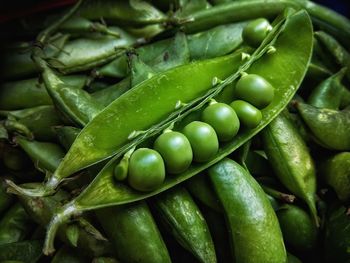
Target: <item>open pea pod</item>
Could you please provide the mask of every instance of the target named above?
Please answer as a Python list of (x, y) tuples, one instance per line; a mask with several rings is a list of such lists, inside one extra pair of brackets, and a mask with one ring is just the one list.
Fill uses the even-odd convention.
[[(145, 134), (138, 137), (131, 143), (121, 147), (113, 159), (109, 161), (92, 182), (81, 194), (59, 210), (50, 223), (44, 249), (45, 254), (53, 251), (53, 240), (59, 225), (67, 220), (73, 215), (89, 210), (132, 202), (149, 197), (166, 190), (188, 179), (217, 162), (241, 146), (255, 135), (283, 110), (294, 95), (304, 76), (311, 58), (312, 48), (312, 26), (308, 14), (303, 11), (292, 15), (275, 29), (251, 57), (243, 66), (222, 83), (217, 86), (213, 93), (200, 101), (205, 105), (209, 99), (215, 96), (217, 91), (236, 80), (243, 71), (260, 75), (266, 78), (275, 88), (275, 97), (271, 104), (262, 111), (263, 119), (259, 126), (250, 130), (242, 130), (233, 141), (222, 144), (216, 156), (206, 163), (194, 164), (186, 171), (175, 176), (168, 177), (160, 188), (148, 193), (143, 193), (133, 190), (124, 184), (113, 182), (113, 171), (116, 160), (142, 138)], [(115, 128), (112, 137), (115, 143), (117, 138), (121, 139), (122, 135), (128, 136), (130, 129), (141, 130), (137, 127), (145, 118), (149, 122), (161, 118), (167, 108), (155, 99), (151, 105), (142, 91), (143, 100), (137, 101), (140, 105), (149, 104), (137, 110), (134, 103), (129, 109), (123, 106), (123, 115), (120, 111), (117, 119), (119, 127)], [(172, 88), (168, 90), (166, 85), (162, 85), (162, 90), (166, 90), (165, 95), (159, 91), (156, 95), (166, 101), (172, 106), (181, 95), (177, 88), (183, 84), (174, 85), (174, 78), (186, 73), (185, 69), (190, 71), (191, 79), (183, 78), (183, 83), (191, 84), (195, 82), (203, 86), (208, 79), (207, 72), (200, 71), (200, 75), (195, 69), (198, 65), (202, 65), (201, 70), (205, 62), (188, 66), (180, 67), (167, 73), (162, 74), (161, 80), (171, 80)], [(104, 153), (112, 148), (111, 138), (99, 137), (103, 134), (96, 134), (95, 128), (95, 138), (89, 135), (84, 141), (90, 138), (89, 142), (96, 152), (101, 151), (101, 147), (105, 147)], [(106, 114), (114, 106), (119, 104), (131, 94), (139, 93), (142, 86), (138, 86), (113, 103), (102, 114)], [(75, 148), (88, 133), (84, 134), (90, 128), (95, 126), (95, 121), (99, 119), (98, 115), (80, 134), (70, 150)], [(165, 122), (163, 127), (160, 123), (157, 129), (150, 129), (145, 137), (156, 134), (168, 126), (170, 122)], [(64, 167), (77, 161), (76, 159), (67, 163), (71, 157), (67, 157), (67, 160), (63, 160), (65, 166), (60, 167), (56, 175), (67, 171)], [(120, 119), (126, 117), (130, 120), (131, 112), (137, 113), (131, 124)], [(141, 84), (158, 82), (159, 76)], [(212, 68), (219, 60), (215, 59), (209, 62)], [(169, 99), (174, 92), (178, 94), (170, 103)], [(101, 140), (98, 145), (91, 141), (97, 138)], [(186, 113), (196, 108), (191, 103), (186, 106), (192, 107)], [(126, 132), (120, 125), (128, 125)], [(274, 52), (265, 53), (267, 50), (274, 50)], [(151, 86), (146, 85), (148, 92)], [(194, 84), (193, 91), (198, 87)], [(69, 168), (78, 169), (78, 166)], [(270, 48), (273, 43), (274, 49)], [(91, 157), (96, 158), (92, 153)], [(223, 59), (231, 60), (227, 57)], [(229, 66), (234, 67), (234, 63)], [(136, 101), (137, 96), (133, 97)], [(154, 109), (155, 104), (158, 108)]]

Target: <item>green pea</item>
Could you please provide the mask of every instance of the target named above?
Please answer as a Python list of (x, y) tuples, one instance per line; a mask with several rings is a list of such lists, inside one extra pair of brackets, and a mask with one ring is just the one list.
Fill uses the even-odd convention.
[(259, 109), (255, 108), (254, 106), (249, 103), (242, 100), (235, 100), (237, 101), (233, 101), (230, 105), (235, 111), (241, 123), (245, 126), (252, 129), (258, 126), (262, 119), (262, 115)]
[(198, 162), (206, 162), (216, 154), (218, 150), (219, 146), (218, 139), (214, 129), (208, 124), (203, 122), (198, 121), (194, 121), (185, 126), (183, 132), (190, 142), (192, 148), (193, 154), (193, 159)]
[(247, 24), (243, 30), (242, 35), (243, 40), (249, 45), (253, 47), (258, 47), (262, 42), (272, 28), (268, 20), (264, 18), (260, 18), (252, 21)]
[(155, 189), (163, 183), (165, 176), (165, 171), (164, 162), (162, 158), (159, 153), (154, 150), (146, 148), (139, 148), (131, 155), (129, 166), (128, 181), (131, 187), (137, 190), (142, 191), (150, 191)]
[(267, 80), (260, 76), (255, 74), (247, 74), (249, 75), (242, 76), (239, 80), (236, 85), (235, 94), (238, 98), (242, 99), (250, 103), (256, 107), (260, 109), (264, 108), (269, 105), (272, 101), (274, 97), (274, 88)]
[(219, 140), (224, 142), (232, 139), (238, 132), (240, 125), (237, 115), (233, 109), (229, 105), (222, 103), (214, 103), (205, 108), (202, 114), (202, 120), (207, 123), (213, 127), (217, 135)]
[(178, 132), (170, 131), (171, 132), (166, 132), (159, 136), (156, 140), (154, 144), (154, 149), (161, 155), (164, 160), (167, 172), (174, 174), (180, 173), (186, 170), (190, 165), (193, 159), (193, 155), (190, 142), (188, 140), (182, 133)]

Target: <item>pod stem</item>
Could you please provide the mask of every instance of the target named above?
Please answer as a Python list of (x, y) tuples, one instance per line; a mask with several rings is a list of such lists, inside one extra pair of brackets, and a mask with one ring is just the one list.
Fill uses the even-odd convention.
[(55, 237), (58, 230), (61, 225), (68, 222), (70, 218), (74, 215), (78, 215), (79, 214), (73, 202), (70, 202), (61, 208), (52, 218), (47, 228), (46, 236), (43, 248), (43, 253), (46, 255), (51, 255), (55, 252), (54, 243)]
[(32, 197), (41, 197), (51, 195), (55, 193), (55, 189), (56, 189), (60, 182), (57, 178), (51, 176), (48, 181), (44, 184), (40, 185), (39, 187), (30, 189), (31, 188), (24, 188), (17, 185), (12, 181), (8, 179), (5, 179), (5, 183), (7, 184), (7, 192), (12, 193), (18, 195), (24, 195)]
[(314, 198), (307, 197), (307, 199), (305, 200), (308, 206), (312, 217), (317, 228), (321, 227), (320, 226), (320, 220), (317, 214), (317, 210)]

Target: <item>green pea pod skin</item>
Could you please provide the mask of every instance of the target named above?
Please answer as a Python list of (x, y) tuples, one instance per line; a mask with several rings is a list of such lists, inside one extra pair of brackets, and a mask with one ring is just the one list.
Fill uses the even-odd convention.
[(343, 97), (347, 90), (341, 83), (341, 81), (345, 73), (345, 67), (342, 70), (328, 78), (322, 82), (313, 90), (308, 98), (307, 103), (315, 107), (321, 108), (325, 108), (329, 109), (338, 110), (342, 103)]
[[(50, 219), (55, 212), (61, 205), (64, 202), (70, 198), (69, 194), (62, 190), (61, 190), (51, 196), (45, 197), (36, 197), (34, 198), (26, 196), (19, 196), (19, 199), (24, 208), (29, 215), (36, 223), (40, 225), (45, 226), (49, 223)], [(100, 240), (95, 237), (84, 229), (84, 228), (77, 224), (78, 228), (78, 237), (77, 241), (76, 246), (81, 249), (87, 254), (93, 256), (99, 256), (109, 254), (111, 254), (111, 245), (108, 241), (104, 240)], [(71, 245), (67, 230), (70, 225), (61, 225), (58, 235), (59, 239), (68, 245)], [(32, 183), (31, 186), (35, 186)]]
[(18, 202), (11, 207), (1, 219), (0, 224), (0, 245), (15, 242), (23, 241), (28, 234), (29, 234), (33, 227), (31, 220), (22, 206)]
[(317, 225), (318, 223), (317, 213), (315, 204), (316, 186), (316, 179), (314, 163), (306, 145), (301, 136), (296, 129), (293, 124), (285, 115), (287, 113), (283, 113), (276, 117), (262, 132), (264, 148), (269, 161), (278, 178), (286, 188), (306, 202)]
[(155, 75), (155, 71), (149, 66), (144, 63), (136, 54), (131, 54), (128, 56), (128, 60), (130, 71), (130, 87), (136, 86), (138, 84), (144, 81), (145, 80), (149, 79)]
[(186, 181), (186, 188), (188, 189), (192, 196), (199, 200), (204, 204), (214, 210), (218, 212), (222, 212), (222, 208), (220, 203), (212, 189), (205, 174), (199, 174)]
[(283, 235), (284, 241), (298, 251), (308, 251), (312, 249), (316, 246), (317, 240), (318, 231), (312, 219), (307, 212), (300, 208), (294, 205), (282, 205), (276, 212)]
[(122, 30), (116, 29), (116, 32), (120, 33), (120, 38), (108, 37), (93, 39), (82, 38), (70, 41), (64, 47), (63, 51), (55, 59), (50, 61), (50, 64), (54, 66), (59, 71), (65, 74), (93, 69), (93, 68), (106, 63), (116, 57), (121, 53), (123, 49), (131, 46), (135, 44), (136, 40)]
[(219, 213), (207, 207), (200, 206), (201, 211), (205, 219), (210, 230), (211, 235), (213, 239), (214, 243), (218, 262), (234, 262), (234, 254), (232, 248), (229, 231), (228, 231), (223, 213)]
[(295, 104), (299, 113), (314, 137), (316, 142), (325, 147), (329, 149), (338, 150), (343, 151), (350, 150), (350, 106), (340, 111), (328, 109), (320, 109), (304, 103), (300, 102)]
[(198, 60), (212, 58), (220, 56), (225, 55), (233, 51), (241, 45), (243, 41), (241, 35), (244, 26), (248, 23), (244, 22), (239, 22), (231, 24), (218, 26), (208, 30), (194, 34), (188, 36), (188, 44), (191, 60)]
[(131, 262), (148, 262), (153, 263), (162, 262), (171, 262), (168, 252), (157, 227), (147, 205), (143, 202), (122, 206), (118, 206), (111, 208), (102, 209), (96, 211), (97, 216), (102, 226), (114, 245), (117, 253), (117, 258), (126, 263)]
[(2, 213), (12, 204), (14, 200), (14, 196), (6, 192), (6, 185), (3, 179), (1, 177), (0, 179), (0, 218), (1, 218), (3, 214)]
[[(1, 72), (0, 76), (6, 79), (16, 79), (31, 76), (36, 73), (40, 72), (40, 70), (35, 64), (31, 58), (31, 54), (30, 49), (26, 48), (27, 49), (22, 49), (11, 51), (4, 53), (1, 65)], [(44, 47), (44, 52), (47, 57), (53, 57), (57, 56), (65, 45), (69, 37), (68, 35), (60, 35), (57, 39), (53, 39), (49, 41), (50, 43)], [(29, 43), (28, 47), (32, 47), (32, 43)]]
[(332, 187), (335, 191), (338, 197), (341, 201), (345, 202), (350, 199), (350, 152), (342, 152), (334, 155), (330, 157), (324, 162), (320, 163), (320, 168), (319, 170), (324, 179), (326, 183)]
[[(113, 178), (113, 173), (115, 162), (121, 156), (117, 155), (105, 165), (89, 186), (76, 198), (56, 212), (49, 226), (45, 246), (45, 253), (53, 250), (52, 244), (57, 227), (75, 213), (80, 213), (84, 211), (132, 202), (152, 196), (168, 189), (190, 178), (219, 161), (249, 140), (268, 124), (271, 120), (277, 116), (293, 97), (305, 74), (311, 57), (312, 49), (312, 32), (311, 23), (306, 12), (299, 12), (287, 19), (284, 29), (274, 43), (276, 52), (260, 57), (247, 71), (264, 77), (275, 87), (275, 97), (271, 104), (262, 111), (263, 119), (257, 128), (239, 133), (233, 141), (222, 145), (217, 154), (209, 162), (190, 166), (188, 170), (176, 176), (168, 177), (160, 188), (148, 193), (142, 193), (133, 190), (124, 184), (116, 182)], [(208, 73), (203, 67), (198, 68), (193, 65), (206, 65), (208, 61), (191, 64), (191, 69), (186, 66), (181, 66), (160, 75), (168, 77), (175, 72), (174, 81), (184, 73), (191, 75), (191, 92), (207, 77)], [(149, 102), (146, 98), (155, 98), (151, 96), (143, 96), (142, 103), (149, 103), (141, 108), (147, 115), (140, 114), (127, 120), (133, 120), (132, 125), (140, 123), (139, 115), (145, 118), (152, 114), (152, 118), (157, 117), (154, 113), (159, 113), (152, 108), (156, 101)], [(103, 111), (103, 115), (110, 109), (122, 102), (146, 83), (153, 83), (159, 80), (157, 76), (133, 89), (114, 102)], [(105, 122), (97, 125), (98, 116), (89, 124), (97, 127), (90, 131), (86, 128), (80, 134), (70, 150), (71, 152), (78, 140), (90, 133), (98, 136), (95, 131), (100, 131)], [(177, 101), (182, 93), (175, 89), (171, 80), (171, 91), (167, 92), (165, 98), (159, 94), (163, 101), (168, 99), (173, 92), (177, 93)], [(199, 70), (205, 76), (197, 78), (193, 73)], [(32, 191), (27, 194), (42, 194), (42, 189), (36, 189), (36, 192)], [(116, 135), (115, 131), (120, 129), (113, 128), (113, 142), (120, 134)], [(65, 165), (71, 165), (72, 162), (67, 163), (72, 153), (68, 153)], [(118, 124), (126, 123), (120, 118), (123, 114), (118, 114), (119, 118)], [(104, 144), (111, 147), (111, 142), (108, 138)], [(130, 133), (121, 128), (120, 132), (125, 132), (125, 137)], [(61, 175), (63, 166), (55, 172)], [(131, 130), (143, 130), (138, 127), (133, 126)], [(222, 57), (219, 61), (224, 62), (228, 57)], [(240, 70), (232, 78), (240, 76)], [(215, 62), (219, 60), (210, 60), (209, 65)], [(166, 86), (162, 85), (162, 90), (167, 90)], [(164, 128), (168, 127), (170, 123), (166, 122)], [(217, 65), (214, 68), (210, 67), (212, 74)], [(95, 146), (93, 153), (99, 151)], [(235, 64), (233, 59), (230, 67)], [(182, 78), (186, 83), (188, 78)], [(148, 92), (151, 86), (146, 86)], [(101, 140), (97, 145), (103, 145)], [(220, 65), (225, 67), (226, 62)], [(71, 172), (64, 171), (65, 175)], [(23, 192), (24, 189), (15, 189)], [(134, 106), (131, 111), (135, 113)], [(83, 153), (88, 152), (84, 148)], [(152, 113), (148, 114), (150, 108)]]
[(130, 88), (130, 77), (125, 78), (119, 82), (104, 89), (93, 93), (91, 95), (96, 102), (106, 107), (107, 106), (122, 95), (127, 92)]
[(165, 15), (150, 4), (144, 1), (121, 1), (103, 0), (105, 1), (97, 0), (89, 1), (83, 4), (79, 10), (79, 14), (83, 17), (90, 19), (97, 20), (102, 17), (108, 21), (115, 23), (119, 25), (134, 26), (141, 26), (145, 25), (165, 22)]
[(0, 245), (0, 262), (11, 260), (18, 261), (26, 263), (33, 263), (37, 262), (42, 255), (42, 240), (26, 240), (28, 241), (16, 242), (8, 244), (4, 244)]
[[(0, 90), (0, 108), (3, 110), (16, 110), (25, 108), (29, 108), (44, 105), (51, 105), (52, 101), (45, 88), (41, 85), (39, 83), (38, 79), (34, 78), (35, 79), (22, 80), (18, 81), (6, 82), (1, 85)], [(62, 78), (64, 82), (79, 89), (82, 89), (87, 81), (87, 77), (83, 75), (72, 75), (70, 76), (63, 76)]]
[(57, 252), (51, 261), (51, 263), (84, 263), (89, 261), (90, 260), (81, 253), (75, 249), (73, 249), (69, 247), (64, 246), (59, 250)]
[(274, 262), (279, 263), (287, 261), (287, 256), (277, 218), (271, 205), (265, 194), (256, 181), (249, 174), (246, 170), (237, 163), (229, 159), (224, 159), (210, 168), (208, 171), (211, 182), (216, 193), (223, 207), (228, 223), (235, 254), (235, 262)]
[(51, 141), (55, 139), (55, 136), (52, 130), (52, 127), (62, 124), (62, 121), (59, 115), (56, 111), (54, 107), (50, 105), (43, 106), (39, 106), (32, 108), (14, 111), (0, 111), (0, 115), (7, 115), (8, 119), (14, 119), (13, 121), (23, 125), (30, 130), (36, 140)]
[(216, 262), (215, 248), (207, 225), (205, 220), (199, 209), (187, 191), (183, 188), (178, 187), (169, 190), (155, 197), (155, 203), (156, 210), (159, 214), (162, 221), (168, 228), (171, 233), (182, 246), (189, 251), (201, 262)]
[(71, 146), (78, 135), (80, 133), (81, 129), (75, 127), (67, 126), (58, 126), (53, 128), (53, 131), (56, 135), (61, 145), (68, 151), (70, 147)]
[(78, 125), (83, 126), (85, 125), (92, 119), (101, 111), (103, 107), (94, 101), (92, 97), (86, 91), (78, 89), (68, 85), (61, 80), (47, 65), (42, 74), (43, 80), (48, 93), (55, 104), (62, 114), (72, 121)]
[(44, 169), (46, 171), (53, 172), (58, 166), (61, 160), (64, 156), (64, 150), (58, 145), (54, 143), (34, 141), (31, 141), (23, 137), (18, 136), (14, 139), (28, 155), (32, 160), (35, 165), (40, 169)]
[(324, 245), (326, 262), (339, 262), (350, 263), (350, 254), (349, 250), (350, 242), (350, 221), (349, 210), (343, 206), (339, 206), (332, 209), (327, 221), (326, 220), (325, 232)]
[(319, 31), (314, 33), (317, 39), (321, 42), (332, 55), (335, 60), (341, 67), (345, 67), (347, 68), (346, 73), (348, 80), (350, 80), (350, 54), (335, 38), (325, 32)]

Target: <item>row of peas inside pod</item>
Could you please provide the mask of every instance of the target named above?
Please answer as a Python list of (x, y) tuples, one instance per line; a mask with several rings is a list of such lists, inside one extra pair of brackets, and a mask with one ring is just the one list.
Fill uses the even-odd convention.
[[(219, 1), (112, 1), (86, 0), (63, 13), (43, 15), (10, 25), (16, 39), (37, 41), (4, 44), (0, 91), (1, 182), (0, 187), (0, 261), (41, 262), (255, 262), (347, 262), (349, 258), (349, 153), (348, 106), (350, 102), (348, 61), (349, 21), (335, 12), (309, 1), (275, 0), (234, 1), (230, 3)], [(180, 151), (173, 147), (179, 138), (186, 151)], [(207, 139), (197, 135), (199, 130), (210, 131)]]
[[(114, 168), (114, 175), (117, 180), (121, 181), (127, 179), (130, 186), (139, 191), (151, 191), (162, 185), (166, 174), (178, 174), (187, 170), (193, 161), (198, 162), (206, 162), (215, 156), (219, 149), (219, 142), (225, 142), (233, 140), (239, 131), (241, 122), (246, 129), (253, 129), (257, 127), (262, 119), (262, 115), (259, 109), (265, 108), (272, 102), (274, 95), (273, 86), (262, 77), (254, 74), (248, 74), (244, 73), (237, 83), (234, 90), (234, 96), (238, 99), (233, 101), (230, 105), (213, 100), (202, 110), (200, 121), (192, 121), (184, 126), (182, 132), (167, 129), (155, 139), (153, 149), (143, 148), (134, 149), (130, 150)], [(256, 22), (262, 20), (256, 20), (246, 26), (250, 29), (252, 25), (256, 26)], [(261, 21), (265, 23), (266, 19)]]

